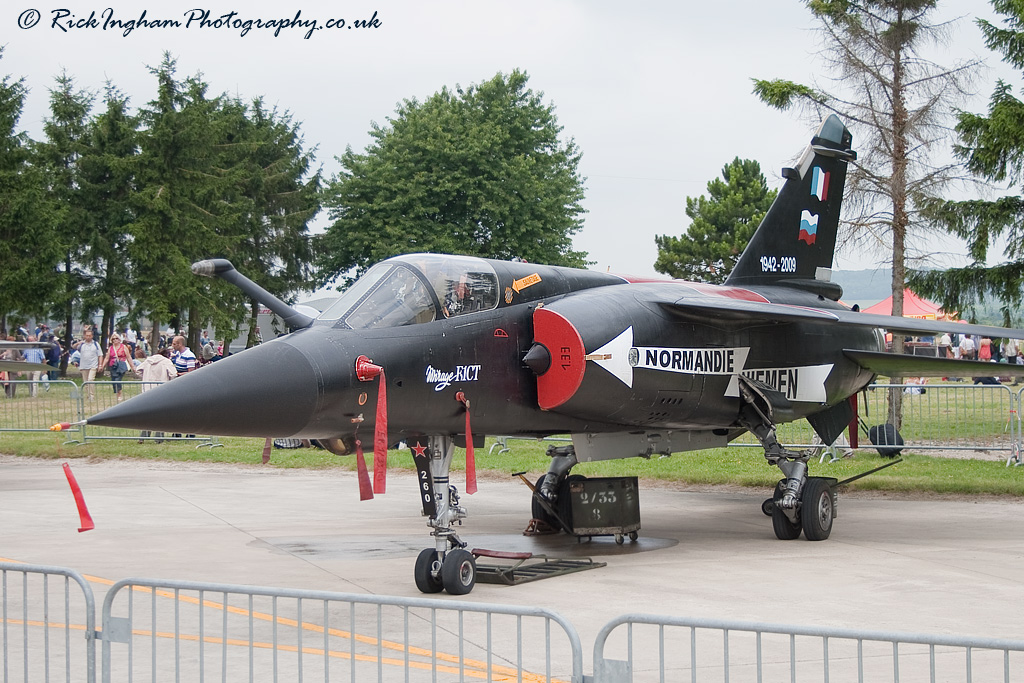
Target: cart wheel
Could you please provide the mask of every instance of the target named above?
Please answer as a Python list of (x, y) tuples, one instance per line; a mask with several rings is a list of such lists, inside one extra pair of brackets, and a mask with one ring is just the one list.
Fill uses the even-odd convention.
[(624, 538), (623, 534), (619, 533), (618, 533), (616, 534), (615, 535), (615, 543), (618, 545), (622, 545), (624, 542)]
[(628, 533), (631, 542), (636, 542), (638, 538), (638, 532), (634, 531)]

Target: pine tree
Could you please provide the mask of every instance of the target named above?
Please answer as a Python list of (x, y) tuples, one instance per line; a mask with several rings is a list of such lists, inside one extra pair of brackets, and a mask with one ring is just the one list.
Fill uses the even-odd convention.
[(89, 316), (96, 310), (102, 311), (104, 332), (117, 322), (114, 318), (121, 308), (131, 308), (134, 290), (129, 250), (132, 239), (131, 231), (135, 216), (132, 205), (132, 194), (135, 188), (135, 163), (138, 150), (138, 121), (129, 111), (127, 98), (108, 82), (104, 95), (105, 111), (91, 120), (87, 142), (80, 163), (81, 208), (89, 215), (88, 229), (81, 236), (84, 248), (82, 259), (91, 277), (82, 292), (84, 310)]
[[(1001, 303), (1005, 325), (1010, 325), (1024, 295), (1024, 197), (1018, 194), (991, 200), (976, 199), (963, 201), (932, 200), (927, 206), (930, 216), (968, 244), (972, 264), (942, 271), (917, 271), (910, 274), (909, 281), (914, 290), (940, 302), (945, 310), (967, 311), (976, 303), (992, 296)], [(987, 116), (962, 111), (956, 129), (961, 143), (954, 150), (972, 172), (992, 182), (1017, 184), (1024, 191), (1024, 105), (1014, 94), (1011, 85), (999, 80), (990, 99)], [(978, 21), (988, 47), (1002, 54), (1002, 61), (1024, 72), (1024, 8), (1018, 3), (1007, 0), (992, 0), (993, 9), (1004, 17), (1002, 28), (983, 20)], [(1005, 242), (1004, 262), (987, 267), (990, 250), (997, 239)]]
[(228, 253), (229, 243), (222, 236), (224, 178), (215, 164), (222, 139), (218, 137), (217, 114), (221, 99), (206, 97), (207, 85), (197, 76), (178, 81), (176, 77), (176, 61), (166, 53), (161, 65), (150, 69), (157, 81), (157, 97), (139, 112), (144, 127), (139, 136), (140, 151), (135, 166), (137, 190), (133, 195), (132, 208), (134, 212), (133, 239), (129, 248), (139, 309), (149, 315), (153, 326), (154, 346), (161, 326), (168, 323), (180, 331), (190, 319), (194, 321), (192, 333), (198, 339), (198, 324), (209, 315), (209, 308), (215, 305), (208, 297), (204, 283), (191, 274), (191, 263), (210, 255)]
[(686, 201), (686, 215), (692, 220), (685, 236), (679, 237), (664, 235), (655, 238), (658, 249), (658, 256), (654, 266), (656, 270), (679, 279), (722, 284), (730, 272), (777, 194), (777, 190), (768, 191), (766, 181), (756, 161), (736, 159), (722, 168), (722, 178), (713, 179), (707, 183), (708, 196), (688, 197)]
[[(53, 231), (52, 211), (56, 208), (48, 199), (45, 176), (35, 161), (31, 142), (26, 133), (16, 130), (23, 110), (26, 91), (24, 79), (14, 79), (8, 75), (0, 79), (0, 332), (6, 333), (8, 315), (18, 313), (24, 316), (43, 312), (53, 293), (56, 265), (60, 257), (59, 245)], [(0, 59), (4, 52), (0, 46)]]

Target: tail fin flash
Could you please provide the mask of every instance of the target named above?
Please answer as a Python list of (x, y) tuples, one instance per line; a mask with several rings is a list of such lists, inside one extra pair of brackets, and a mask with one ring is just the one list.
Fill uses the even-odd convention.
[(851, 149), (852, 135), (838, 117), (831, 115), (822, 123), (796, 168), (783, 169), (785, 183), (727, 280), (725, 284), (742, 286), (761, 285), (780, 285), (807, 289), (835, 299), (841, 295), (841, 289), (830, 280), (848, 161), (856, 159), (856, 153)]

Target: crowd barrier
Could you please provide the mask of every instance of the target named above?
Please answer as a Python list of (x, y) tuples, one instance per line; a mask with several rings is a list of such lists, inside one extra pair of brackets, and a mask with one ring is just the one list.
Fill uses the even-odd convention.
[[(1019, 681), (1024, 673), (1024, 641), (787, 625), (707, 619), (692, 619), (630, 613), (617, 618), (605, 625), (596, 638), (593, 657), (594, 683), (634, 683), (640, 681), (727, 681), (731, 680), (782, 681), (910, 681)], [(607, 651), (616, 651), (622, 659), (607, 659)], [(621, 636), (612, 644), (611, 636), (618, 628)]]
[[(871, 384), (858, 397), (859, 418), (865, 426), (897, 422), (890, 411), (889, 395), (894, 392), (901, 392), (903, 416), (899, 429), (907, 447), (917, 451), (984, 451), (996, 453), (1005, 458), (1007, 465), (1021, 465), (1022, 435), (1021, 406), (1024, 399), (1024, 388), (1018, 390), (1006, 385), (964, 384), (936, 384), (916, 385)], [(780, 442), (793, 449), (824, 449), (834, 445), (822, 443), (806, 419), (778, 425), (777, 436)], [(513, 439), (537, 440), (531, 437), (498, 436), (491, 447), (491, 451), (498, 447), (500, 453), (510, 452)], [(760, 444), (752, 434), (746, 433), (729, 443), (729, 447), (760, 448)], [(835, 441), (834, 450), (845, 450), (851, 448), (847, 432)], [(874, 449), (862, 428), (855, 449)], [(546, 443), (566, 442), (570, 439), (554, 437), (541, 440)]]
[[(116, 382), (106, 380), (83, 382), (80, 386), (71, 380), (60, 380), (47, 382), (19, 379), (5, 381), (5, 394), (0, 400), (0, 432), (49, 432), (52, 425), (63, 422), (76, 423), (116, 404), (119, 398), (117, 388), (121, 391), (120, 400), (129, 400), (161, 382), (126, 381)], [(76, 425), (62, 433), (69, 444), (103, 440), (182, 441), (192, 442), (200, 446), (214, 447), (220, 445), (214, 437), (183, 434), (146, 434), (131, 430), (85, 425)]]
[[(1021, 465), (1022, 437), (1021, 405), (1024, 400), (1024, 388), (1017, 390), (1008, 385), (952, 384), (917, 385), (871, 384), (858, 397), (859, 415), (865, 425), (897, 422), (889, 412), (889, 395), (894, 392), (901, 392), (903, 416), (900, 431), (907, 447), (919, 451), (991, 451), (1004, 456), (1007, 465)], [(14, 398), (0, 398), (0, 431), (48, 431), (50, 426), (59, 422), (77, 422), (115, 404), (118, 398), (112, 381), (85, 382), (81, 387), (70, 381), (33, 382), (28, 380), (13, 380), (6, 383), (14, 388)], [(79, 425), (66, 434), (69, 442), (86, 442), (92, 440), (182, 440), (212, 447), (220, 445), (213, 436), (147, 434), (121, 429)], [(797, 449), (823, 447), (806, 420), (778, 425), (777, 435), (780, 442)], [(130, 400), (156, 383), (125, 381), (120, 383), (122, 400)], [(730, 443), (730, 447), (761, 447), (752, 435), (746, 433)], [(511, 436), (498, 436), (492, 447), (507, 453)], [(873, 448), (863, 432), (859, 440), (858, 448)], [(842, 449), (848, 446), (845, 434), (838, 443)], [(561, 442), (569, 439), (554, 437), (545, 441)], [(37, 385), (35, 398), (30, 396), (33, 383)]]
[[(3, 681), (131, 681), (135, 680), (242, 681), (409, 681), (466, 680), (586, 683), (639, 683), (643, 681), (783, 680), (1002, 681), (1017, 681), (1024, 675), (1024, 641), (788, 625), (639, 614), (620, 615), (601, 628), (593, 644), (592, 673), (584, 672), (584, 649), (575, 627), (559, 613), (544, 608), (443, 600), (136, 578), (122, 580), (106, 588), (98, 628), (92, 588), (78, 572), (64, 568), (1, 563)], [(103, 652), (97, 660), (97, 641)]]

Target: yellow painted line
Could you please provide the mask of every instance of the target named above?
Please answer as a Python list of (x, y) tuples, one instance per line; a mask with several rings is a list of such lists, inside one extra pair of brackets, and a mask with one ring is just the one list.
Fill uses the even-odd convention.
[[(203, 636), (202, 642), (214, 645), (226, 645), (267, 650), (274, 650), (275, 646), (271, 643), (238, 639), (223, 639), (213, 636)], [(34, 620), (25, 621), (9, 618), (5, 623), (14, 626), (44, 627), (85, 631), (84, 625), (67, 624)], [(200, 642), (199, 636), (191, 634), (176, 634), (169, 632), (151, 631), (134, 629), (132, 635), (143, 637)], [(469, 677), (487, 679), (487, 670), (480, 671), (467, 666), (462, 672), (458, 667), (443, 664), (436, 667), (437, 672), (454, 674), (463, 673)], [(379, 663), (404, 667), (407, 663), (401, 659), (387, 657), (378, 659), (377, 656), (356, 654), (355, 661), (370, 663)], [(511, 674), (499, 672), (494, 668), (491, 680), (500, 681), (517, 680), (517, 672)], [(352, 653), (332, 650), (327, 650), (326, 656), (339, 659), (352, 660)], [(433, 662), (409, 661), (410, 668), (425, 670), (434, 670)], [(301, 653), (317, 656), (325, 656), (325, 651), (319, 648), (303, 647)], [(299, 647), (291, 645), (277, 645), (276, 649), (281, 652), (298, 653)], [(523, 680), (545, 681), (544, 677), (538, 677), (533, 674), (523, 673)]]
[[(216, 610), (291, 627), (297, 627), (317, 633), (324, 633), (324, 627), (314, 623), (302, 622), (287, 618), (225, 605), (214, 601), (183, 595), (176, 595), (173, 591), (155, 590), (157, 596), (171, 599)], [(453, 668), (439, 666), (438, 671), (458, 673), (460, 660), (458, 656), (391, 641), (329, 628), (328, 635), (386, 649), (457, 665)], [(491, 664), (491, 674), (512, 677), (494, 680), (518, 680), (521, 675), (523, 681), (542, 683), (549, 680), (543, 675), (520, 671), (514, 668)], [(466, 674), (476, 677), (486, 677), (487, 663), (479, 660), (463, 659), (462, 664)], [(114, 581), (100, 577), (82, 574), (83, 579), (89, 582), (107, 586), (114, 586)], [(143, 593), (154, 593), (153, 588), (146, 586), (131, 585), (131, 590)], [(434, 662), (425, 663), (410, 661), (409, 667), (432, 669)], [(382, 658), (381, 662), (405, 666), (405, 660)], [(329, 651), (328, 656), (349, 659), (350, 653)], [(377, 661), (376, 657), (365, 655), (356, 655), (356, 661)], [(228, 644), (249, 646), (249, 641), (237, 641), (229, 639)], [(181, 639), (199, 641), (198, 636), (178, 634)], [(153, 636), (151, 631), (133, 631), (133, 635)], [(204, 637), (204, 642), (222, 643), (220, 638)], [(252, 643), (253, 647), (273, 649), (272, 644), (260, 644)], [(284, 651), (295, 651), (296, 647), (279, 645), (278, 649)], [(23, 563), (19, 561), (0, 557), (0, 562)], [(174, 634), (157, 633), (158, 637), (174, 638)], [(28, 622), (32, 625), (42, 626), (43, 622)], [(85, 626), (71, 626), (76, 629), (85, 630)], [(323, 650), (315, 650), (316, 654), (323, 655)], [(8, 620), (9, 624), (22, 623)]]

